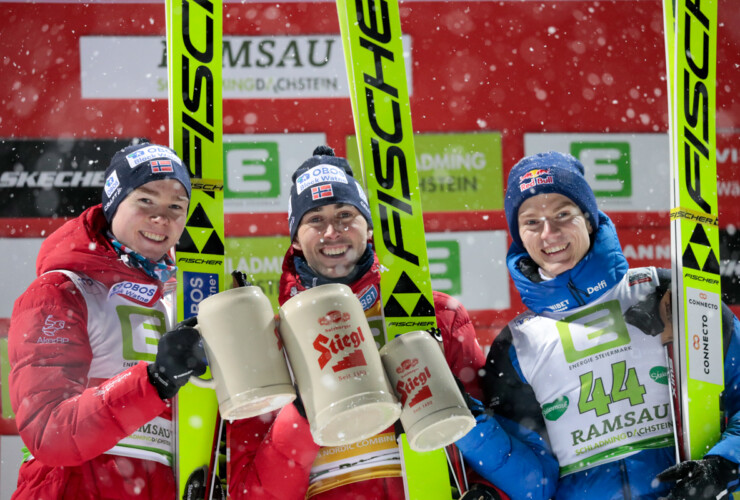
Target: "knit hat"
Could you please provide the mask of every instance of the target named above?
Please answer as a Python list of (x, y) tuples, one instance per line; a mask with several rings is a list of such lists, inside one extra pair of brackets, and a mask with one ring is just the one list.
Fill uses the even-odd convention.
[(115, 153), (105, 173), (105, 182), (102, 197), (103, 210), (106, 218), (110, 224), (120, 203), (133, 191), (144, 184), (154, 181), (172, 178), (181, 182), (190, 198), (191, 194), (190, 174), (187, 168), (174, 151), (167, 147), (148, 143), (142, 143), (129, 146)]
[(331, 204), (341, 203), (351, 205), (357, 208), (367, 221), (369, 228), (373, 227), (367, 198), (360, 183), (354, 178), (352, 170), (346, 159), (335, 156), (333, 149), (327, 146), (319, 146), (313, 152), (313, 156), (304, 162), (293, 174), (289, 201), (288, 214), (289, 226), (291, 241), (295, 238), (298, 227), (304, 214), (311, 209)]
[(574, 156), (553, 151), (544, 152), (522, 158), (511, 170), (508, 177), (506, 195), (504, 203), (506, 217), (512, 240), (521, 247), (525, 248), (519, 235), (518, 212), (523, 202), (532, 196), (549, 193), (556, 193), (564, 195), (574, 202), (582, 211), (594, 230), (598, 228), (599, 217), (597, 203), (593, 192), (584, 177), (584, 167)]

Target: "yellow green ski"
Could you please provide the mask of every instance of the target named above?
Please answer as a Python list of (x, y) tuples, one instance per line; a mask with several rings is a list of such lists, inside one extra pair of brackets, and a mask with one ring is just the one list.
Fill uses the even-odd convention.
[[(374, 244), (381, 268), (380, 288), (385, 322), (384, 343), (403, 333), (419, 330), (437, 331), (423, 222), (406, 73), (404, 63), (398, 0), (336, 0), (347, 69), (354, 120), (361, 166), (367, 189), (374, 229)], [(445, 450), (420, 453), (409, 448), (404, 434), (399, 439), (407, 498), (423, 500), (450, 500), (451, 494)]]
[[(192, 195), (186, 227), (176, 249), (178, 321), (195, 315), (199, 304), (203, 299), (224, 289), (224, 239), (222, 133), (222, 0), (166, 0), (170, 144), (190, 169), (192, 184)], [(218, 418), (218, 409), (215, 391), (188, 384), (180, 390), (176, 400), (174, 417), (176, 425), (175, 471), (180, 499), (184, 496), (186, 483), (191, 473), (210, 464)]]
[(678, 400), (674, 409), (677, 434), (677, 453), (680, 460), (700, 459), (720, 437), (722, 416), (720, 398), (723, 387), (723, 347), (722, 336), (716, 152), (716, 126), (717, 0), (664, 0), (664, 10), (667, 62), (671, 172), (671, 254), (672, 268), (674, 384)]

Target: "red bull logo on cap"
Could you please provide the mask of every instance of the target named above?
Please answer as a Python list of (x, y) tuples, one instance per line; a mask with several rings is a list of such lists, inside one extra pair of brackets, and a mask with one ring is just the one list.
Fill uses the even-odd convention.
[(554, 180), (550, 172), (550, 169), (533, 169), (519, 177), (520, 187), (520, 192), (530, 189), (538, 185), (553, 184)]

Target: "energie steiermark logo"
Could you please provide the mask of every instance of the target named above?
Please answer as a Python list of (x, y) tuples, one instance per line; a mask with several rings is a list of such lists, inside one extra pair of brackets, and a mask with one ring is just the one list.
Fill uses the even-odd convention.
[(580, 141), (571, 143), (570, 148), (570, 153), (584, 164), (592, 188), (596, 197), (632, 197), (631, 151), (629, 142), (594, 141)]
[(628, 344), (630, 339), (626, 323), (624, 320), (619, 302), (612, 300), (586, 309), (563, 319), (556, 323), (567, 363), (572, 363), (589, 356)]
[(280, 195), (280, 158), (277, 142), (224, 142), (225, 196), (229, 198), (274, 198)]

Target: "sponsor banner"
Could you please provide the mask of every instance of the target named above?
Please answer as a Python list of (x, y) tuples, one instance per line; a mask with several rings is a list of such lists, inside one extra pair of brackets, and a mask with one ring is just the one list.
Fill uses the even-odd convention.
[[(414, 134), (414, 145), (422, 205), (425, 213), (485, 210), (503, 210), (503, 200), (504, 184), (502, 173), (501, 133), (460, 133), (458, 134)], [(351, 135), (347, 140), (347, 158), (351, 165), (360, 165), (356, 137)], [(358, 179), (365, 176), (357, 175)]]
[[(450, 295), (461, 301), (468, 310), (505, 310), (511, 307), (505, 258), (507, 249), (507, 233), (503, 231), (475, 231), (477, 232), (426, 233), (432, 288)], [(277, 310), (279, 292), (278, 288), (282, 267), (283, 258), (290, 244), (290, 237), (250, 237), (246, 238), (226, 238), (226, 250), (225, 273), (228, 277), (233, 270), (245, 272), (252, 283), (260, 287)], [(481, 266), (481, 261), (491, 264)]]
[(77, 139), (5, 139), (0, 142), (0, 218), (13, 218), (62, 217), (79, 215), (83, 210), (101, 202), (101, 193), (105, 182), (104, 173), (114, 153), (129, 144), (130, 140), (98, 139), (93, 140)]
[(506, 267), (507, 231), (476, 231), (465, 232), (426, 233), (427, 248), (433, 289), (448, 294), (461, 301), (467, 310), (502, 310), (511, 308), (508, 271)]
[(224, 135), (224, 213), (285, 212), (288, 207), (292, 173), (309, 157), (316, 146), (327, 142), (324, 133), (313, 133), (309, 134), (266, 134), (244, 135)]
[(719, 211), (719, 226), (724, 227), (730, 225), (737, 227), (740, 223), (740, 134), (724, 134), (718, 133), (716, 137), (717, 143), (716, 159), (717, 163), (717, 183)]
[(655, 267), (670, 269), (671, 264), (670, 245), (670, 229), (667, 222), (664, 227), (656, 228), (640, 228), (622, 227), (618, 229), (618, 234), (623, 252), (629, 263), (630, 268), (654, 266)]
[(35, 264), (38, 253), (44, 238), (0, 238), (0, 253), (3, 257), (2, 278), (3, 285), (0, 289), (0, 318), (10, 318), (15, 301), (26, 289), (36, 277), (36, 271)]
[(225, 253), (225, 275), (230, 277), (232, 271), (237, 270), (245, 273), (252, 285), (259, 286), (271, 302), (276, 313), (278, 307), (279, 283), (282, 272), (282, 263), (285, 255), (290, 245), (290, 237), (275, 237), (226, 238)]
[(554, 150), (572, 154), (582, 162), (585, 168), (585, 177), (595, 193), (600, 209), (608, 214), (611, 211), (665, 211), (670, 209), (670, 195), (669, 142), (667, 134), (583, 134), (570, 133), (552, 134), (532, 133), (524, 135), (525, 155)]
[[(225, 36), (223, 40), (223, 99), (257, 99), (350, 97), (340, 35), (297, 35), (293, 36)], [(82, 36), (79, 41), (82, 97), (89, 99), (167, 99), (167, 60), (165, 38), (154, 36)], [(403, 36), (405, 66), (409, 77), (409, 93), (412, 93), (411, 66), (412, 42), (410, 36)]]

